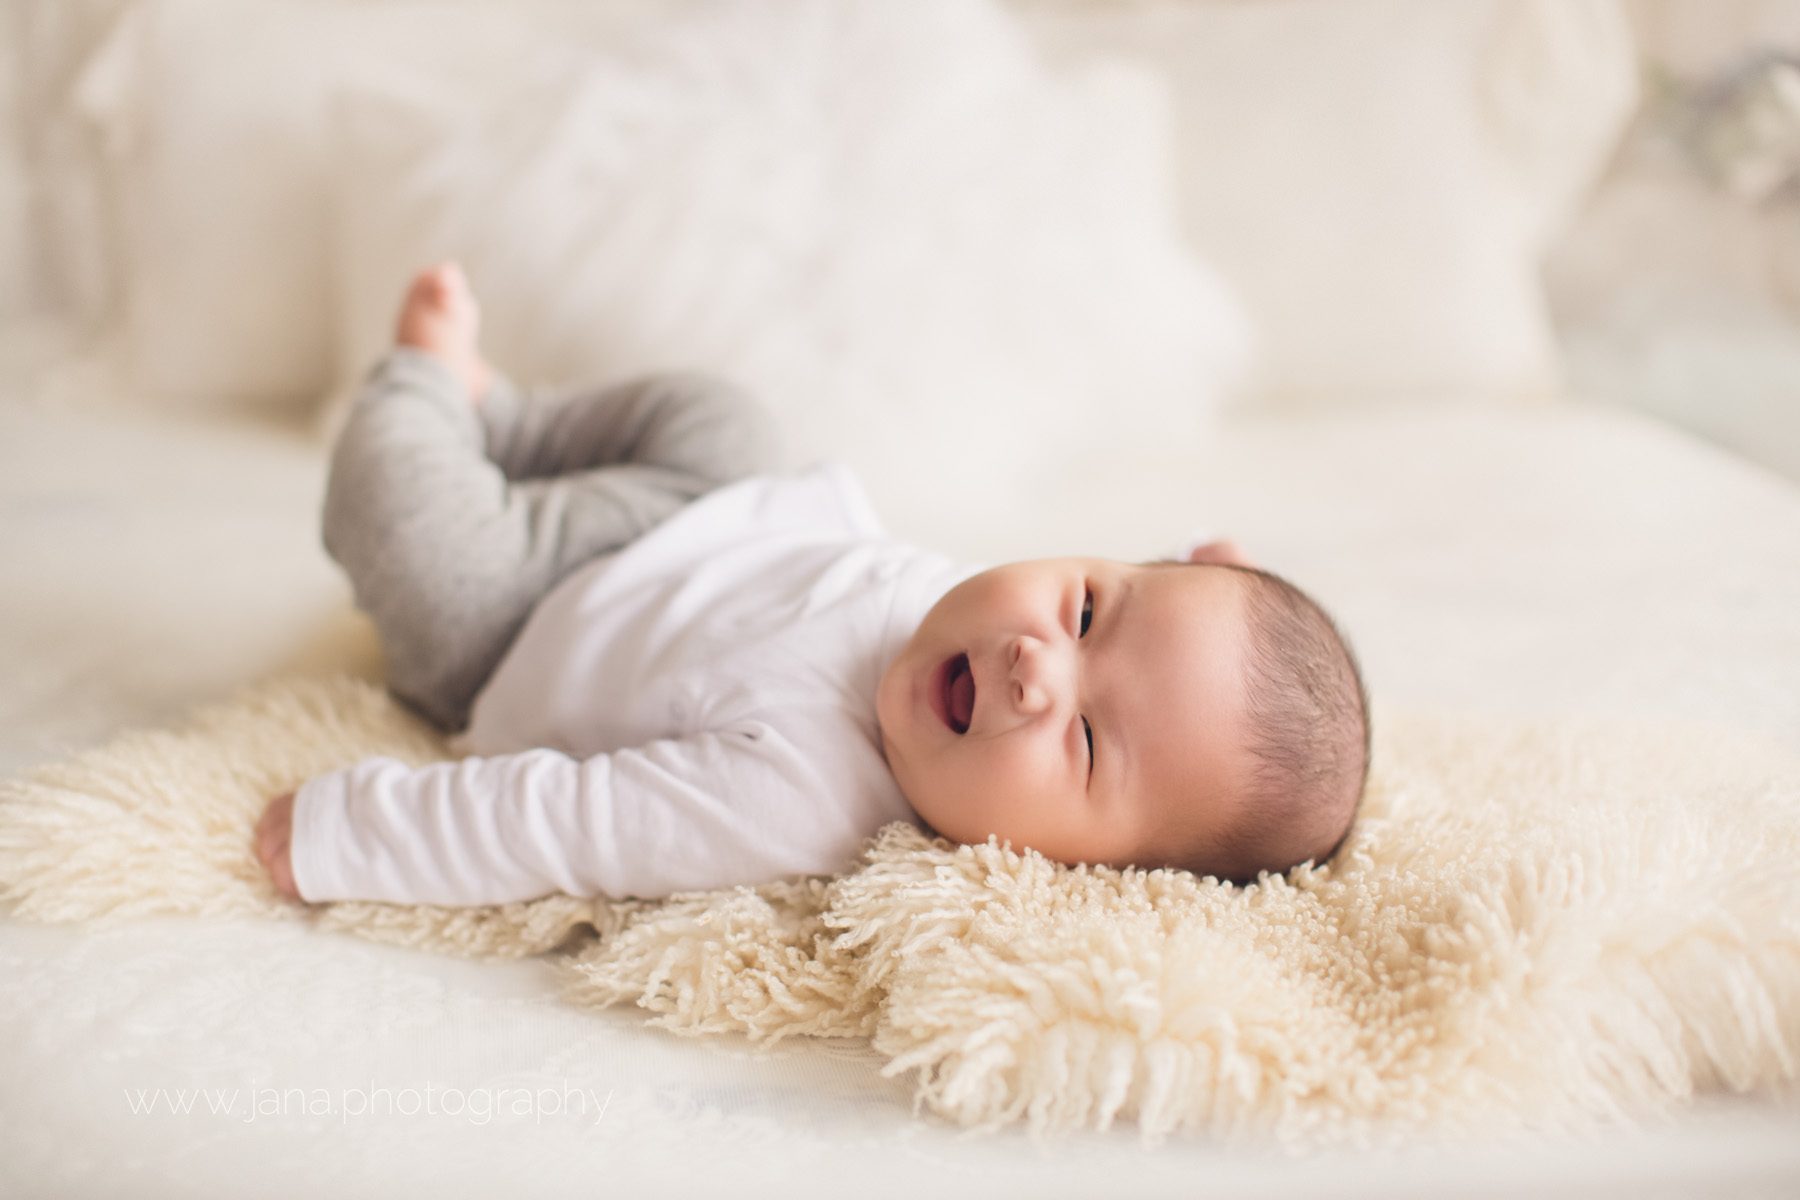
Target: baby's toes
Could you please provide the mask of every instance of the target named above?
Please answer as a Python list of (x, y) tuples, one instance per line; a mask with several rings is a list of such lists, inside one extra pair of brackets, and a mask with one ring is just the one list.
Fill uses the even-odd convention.
[(405, 303), (407, 309), (422, 315), (431, 312), (440, 312), (450, 307), (454, 299), (454, 283), (447, 273), (448, 268), (441, 266), (427, 269), (416, 276), (409, 290)]
[(418, 273), (410, 287), (398, 318), (395, 337), (397, 344), (426, 351), (441, 358), (455, 374), (471, 402), (478, 403), (492, 384), (493, 372), (478, 350), (479, 308), (464, 271), (455, 262), (447, 262)]

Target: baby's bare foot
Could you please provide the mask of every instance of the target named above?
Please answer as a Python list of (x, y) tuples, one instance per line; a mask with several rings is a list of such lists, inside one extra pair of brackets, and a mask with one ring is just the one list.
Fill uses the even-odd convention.
[(397, 320), (396, 343), (427, 352), (445, 360), (464, 387), (472, 403), (479, 403), (493, 380), (493, 370), (478, 351), (479, 307), (461, 267), (452, 261), (423, 270), (412, 283)]

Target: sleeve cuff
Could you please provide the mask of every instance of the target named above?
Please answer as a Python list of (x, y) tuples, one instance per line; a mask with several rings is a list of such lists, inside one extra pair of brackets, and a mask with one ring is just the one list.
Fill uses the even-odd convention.
[(290, 844), (290, 866), (297, 891), (305, 902), (314, 903), (343, 898), (342, 881), (333, 867), (332, 848), (339, 844), (346, 791), (344, 771), (314, 777), (297, 790), (293, 808)]

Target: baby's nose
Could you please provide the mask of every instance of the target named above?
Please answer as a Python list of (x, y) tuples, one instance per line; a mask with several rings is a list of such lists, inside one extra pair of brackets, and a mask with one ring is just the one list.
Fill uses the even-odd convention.
[(1017, 710), (1029, 716), (1052, 709), (1061, 682), (1056, 653), (1042, 641), (1026, 634), (1014, 639), (1010, 655), (1012, 697)]

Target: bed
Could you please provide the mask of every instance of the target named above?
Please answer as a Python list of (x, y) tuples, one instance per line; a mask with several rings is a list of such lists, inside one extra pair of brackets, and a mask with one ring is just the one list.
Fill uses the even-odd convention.
[[(766, 1051), (733, 1039), (677, 1040), (629, 1009), (589, 1012), (560, 1003), (545, 963), (474, 964), (371, 944), (293, 924), (156, 919), (91, 930), (0, 920), (0, 1187), (17, 1196), (540, 1194), (946, 1195), (1208, 1187), (1282, 1195), (1764, 1195), (1800, 1187), (1800, 1149), (1791, 1108), (1719, 1098), (1698, 1104), (1676, 1123), (1569, 1140), (1550, 1128), (1529, 1140), (1303, 1156), (1187, 1138), (1146, 1149), (1129, 1126), (1040, 1143), (1015, 1130), (973, 1136), (913, 1108), (908, 1081), (880, 1075), (881, 1058), (856, 1040), (793, 1040)], [(1135, 558), (1166, 554), (1196, 525), (1227, 532), (1320, 597), (1350, 632), (1381, 710), (1699, 720), (1759, 733), (1800, 753), (1800, 486), (1662, 425), (1570, 397), (1546, 397), (1545, 353), (1529, 331), (1461, 356), (1461, 372), (1395, 351), (1335, 360), (1355, 403), (1314, 403), (1332, 359), (1307, 311), (1252, 295), (1252, 316), (1279, 350), (1263, 403), (1242, 405), (1205, 428), (1148, 427), (1156, 434), (1079, 457), (1050, 442), (980, 520), (920, 500), (917, 469), (870, 449), (890, 428), (853, 435), (819, 417), (806, 435), (862, 461), (895, 529), (975, 561), (1081, 551)], [(11, 775), (138, 726), (162, 726), (269, 675), (344, 673), (379, 678), (379, 652), (315, 534), (325, 449), (276, 387), (233, 409), (156, 401), (142, 362), (71, 401), (67, 376), (15, 380), (0, 402), (0, 770)], [(1049, 5), (1032, 15), (1051, 55), (1106, 39), (1158, 43), (1153, 22), (1103, 22), (1084, 6)], [(1305, 5), (1276, 5), (1232, 30), (1254, 40), (1321, 18)], [(1234, 327), (1224, 317), (1190, 371), (1232, 369)], [(546, 374), (562, 365), (540, 345)]]

